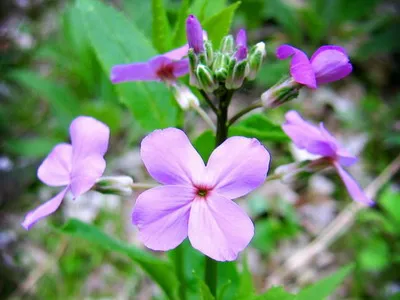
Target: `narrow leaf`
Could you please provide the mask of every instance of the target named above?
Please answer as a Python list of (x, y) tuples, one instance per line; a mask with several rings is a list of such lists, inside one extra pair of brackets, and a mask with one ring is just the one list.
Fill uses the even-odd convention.
[[(270, 288), (266, 293), (256, 296), (249, 299), (256, 300), (297, 300), (296, 295), (291, 294), (285, 291), (283, 287), (278, 286)], [(307, 299), (310, 300), (314, 300), (312, 299)]]
[(186, 43), (186, 20), (189, 14), (189, 0), (183, 0), (179, 12), (175, 26), (173, 38), (173, 47), (177, 47), (181, 46)]
[(171, 31), (167, 16), (167, 15), (163, 0), (152, 0), (152, 15), (153, 19), (152, 26), (153, 35), (152, 33), (153, 43), (154, 47), (161, 53), (165, 52), (171, 49)]

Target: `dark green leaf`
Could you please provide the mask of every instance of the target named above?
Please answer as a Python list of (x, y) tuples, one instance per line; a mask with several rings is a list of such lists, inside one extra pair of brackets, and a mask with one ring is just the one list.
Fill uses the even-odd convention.
[(171, 37), (172, 39), (170, 25), (168, 21), (166, 10), (164, 4), (164, 0), (152, 0), (152, 16), (153, 20), (152, 24), (153, 36), (152, 34), (153, 40), (153, 44), (160, 54), (161, 53), (171, 50)]
[(215, 299), (213, 295), (211, 293), (208, 287), (205, 283), (204, 281), (199, 279), (200, 283), (200, 299), (205, 300), (213, 300)]
[(142, 250), (133, 247), (111, 237), (107, 235), (94, 226), (87, 224), (75, 219), (71, 219), (61, 228), (61, 232), (76, 237), (83, 239), (107, 250), (114, 251), (127, 256), (135, 262), (140, 265), (143, 270), (147, 272), (152, 279), (159, 284), (166, 294), (171, 299), (175, 299), (178, 285), (178, 281), (173, 270), (173, 266), (168, 262), (155, 257), (152, 255)]
[(274, 124), (265, 116), (261, 114), (254, 114), (246, 119), (231, 127), (229, 131), (229, 136), (243, 136), (252, 138), (256, 138), (263, 141), (287, 141), (289, 140), (287, 136), (283, 131), (280, 126)]
[(195, 148), (199, 153), (205, 162), (207, 162), (209, 157), (214, 149), (215, 143), (215, 136), (213, 132), (209, 130), (204, 132), (194, 140), (193, 144)]
[(214, 47), (218, 47), (223, 37), (228, 34), (236, 9), (240, 6), (240, 1), (239, 1), (232, 4), (213, 16), (209, 18), (203, 23), (203, 28), (208, 32), (208, 37), (213, 43)]
[(186, 43), (186, 20), (189, 14), (189, 0), (183, 0), (181, 6), (175, 26), (173, 38), (173, 47), (177, 47), (181, 46)]
[(321, 300), (325, 299), (335, 291), (336, 289), (350, 273), (353, 269), (355, 265), (351, 264), (340, 269), (327, 277), (326, 277), (319, 281), (304, 289), (297, 294), (296, 300)]
[[(99, 1), (89, 0), (78, 0), (78, 7), (85, 25), (85, 28), (98, 58), (104, 70), (108, 75), (113, 65), (133, 62), (144, 61), (157, 54), (150, 43), (134, 24), (130, 23), (124, 16), (111, 7), (104, 4)], [(159, 128), (163, 128), (175, 125), (177, 110), (176, 106), (172, 103), (171, 94), (163, 84), (157, 83), (132, 82), (117, 85), (117, 91), (121, 101), (128, 106), (137, 121), (144, 129), (151, 130)]]

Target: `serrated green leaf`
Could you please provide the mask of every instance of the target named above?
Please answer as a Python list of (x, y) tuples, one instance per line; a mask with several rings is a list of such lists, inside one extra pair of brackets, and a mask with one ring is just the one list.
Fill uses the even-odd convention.
[(243, 136), (252, 138), (256, 138), (263, 141), (278, 141), (282, 142), (284, 141), (288, 141), (289, 139), (280, 126), (274, 124), (265, 116), (261, 114), (254, 114), (233, 126), (229, 130), (229, 136)]
[(71, 121), (77, 116), (78, 116), (80, 111), (79, 106), (80, 106), (79, 101), (70, 89), (62, 85), (47, 78), (41, 77), (40, 75), (30, 71), (24, 70), (19, 70), (13, 72), (9, 75), (11, 79), (15, 80), (18, 84), (32, 92), (36, 96), (48, 102), (58, 120), (58, 123), (67, 130)]
[(207, 32), (209, 40), (211, 40), (214, 46), (214, 47), (218, 47), (223, 37), (228, 34), (236, 10), (242, 2), (238, 1), (225, 8), (218, 13), (209, 18), (203, 23), (203, 27)]
[(176, 299), (176, 293), (178, 286), (178, 281), (173, 270), (173, 266), (168, 262), (155, 257), (147, 252), (126, 244), (107, 235), (94, 226), (87, 224), (75, 219), (71, 219), (60, 229), (62, 233), (75, 237), (81, 238), (107, 250), (114, 251), (127, 256), (139, 265), (140, 265), (143, 270), (161, 287), (170, 299)]
[(158, 51), (160, 53), (166, 52), (171, 49), (171, 37), (172, 39), (170, 25), (168, 21), (166, 10), (164, 4), (164, 0), (152, 0), (152, 37), (154, 46)]
[(181, 46), (186, 43), (186, 20), (189, 14), (189, 0), (183, 0), (179, 12), (175, 26), (173, 38), (173, 47), (177, 47)]
[[(297, 300), (296, 295), (291, 294), (285, 291), (283, 287), (282, 287), (276, 286), (278, 287), (273, 287), (271, 288), (265, 293), (261, 295), (256, 296), (249, 299), (256, 300), (292, 300), (296, 299)], [(313, 299), (308, 299), (311, 300)]]
[(203, 158), (204, 162), (207, 162), (209, 157), (214, 149), (215, 143), (215, 136), (213, 132), (209, 130), (204, 132), (200, 135), (194, 140), (193, 144), (195, 148), (199, 153), (202, 158)]
[[(113, 66), (119, 64), (143, 61), (147, 60), (157, 53), (146, 38), (135, 25), (128, 21), (125, 16), (118, 12), (110, 6), (106, 5), (99, 1), (91, 0), (77, 0), (77, 6), (80, 13), (92, 46), (104, 70), (108, 74)], [(134, 82), (115, 85), (121, 102), (128, 106), (135, 118), (142, 127), (147, 130), (175, 126), (176, 121), (177, 107), (173, 105), (170, 91), (161, 83)]]
[(353, 264), (340, 268), (339, 270), (306, 288), (300, 291), (297, 295), (296, 300), (323, 300), (334, 292), (336, 289), (350, 273), (353, 269), (354, 265)]

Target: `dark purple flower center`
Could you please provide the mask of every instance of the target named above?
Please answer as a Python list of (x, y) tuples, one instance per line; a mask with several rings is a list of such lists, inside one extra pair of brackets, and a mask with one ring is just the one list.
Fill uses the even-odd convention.
[(165, 64), (157, 70), (156, 74), (161, 80), (166, 81), (171, 81), (175, 80), (173, 64)]
[(196, 190), (196, 195), (198, 195), (200, 197), (205, 199), (210, 191), (211, 191), (212, 188), (205, 186), (195, 186)]

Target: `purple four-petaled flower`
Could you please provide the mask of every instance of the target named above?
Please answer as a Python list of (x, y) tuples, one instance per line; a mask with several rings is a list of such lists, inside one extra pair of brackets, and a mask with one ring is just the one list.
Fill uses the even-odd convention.
[(101, 177), (106, 167), (106, 163), (103, 157), (107, 150), (109, 137), (109, 128), (101, 122), (91, 117), (82, 116), (75, 119), (70, 126), (70, 130), (71, 144), (63, 143), (56, 145), (47, 157), (39, 167), (37, 174), (41, 181), (50, 186), (66, 186), (63, 190), (50, 200), (43, 204), (27, 214), (22, 224), (23, 227), (28, 230), (38, 221), (56, 211), (61, 204), (66, 193), (70, 191), (75, 198), (91, 189), (97, 179)]
[(328, 45), (320, 47), (312, 56), (310, 60), (304, 52), (290, 45), (282, 45), (277, 49), (276, 56), (282, 60), (290, 57), (292, 58), (290, 68), (290, 72), (295, 81), (308, 87), (314, 89), (320, 84), (327, 83), (339, 80), (350, 74), (352, 70), (352, 66), (347, 55), (345, 50), (341, 47), (337, 46)]
[(146, 62), (117, 65), (112, 68), (110, 78), (113, 83), (119, 83), (131, 81), (162, 81), (170, 84), (174, 84), (177, 78), (186, 75), (189, 71), (189, 64), (188, 59), (182, 57), (187, 56), (188, 48), (188, 44), (153, 58)]
[(210, 257), (219, 261), (228, 261), (235, 260), (239, 252), (243, 250), (249, 243), (254, 233), (254, 227), (252, 222), (245, 212), (235, 203), (231, 200), (246, 195), (264, 182), (269, 166), (270, 156), (268, 152), (257, 140), (243, 137), (231, 137), (212, 152), (206, 167), (200, 156), (193, 147), (183, 131), (173, 128), (161, 130), (156, 130), (145, 138), (141, 144), (141, 157), (148, 171), (152, 177), (164, 185), (145, 191), (137, 198), (132, 217), (133, 223), (139, 228), (139, 237), (149, 249), (165, 251), (176, 247), (188, 236), (193, 247)]
[(285, 132), (292, 140), (297, 147), (304, 150), (327, 159), (325, 161), (330, 163), (335, 167), (343, 181), (349, 193), (354, 200), (367, 205), (374, 205), (373, 201), (367, 197), (358, 184), (343, 168), (353, 165), (357, 160), (357, 158), (351, 154), (339, 144), (335, 137), (334, 137), (327, 131), (322, 123), (317, 127), (306, 121), (295, 111), (290, 111), (285, 115), (286, 121), (282, 126), (282, 127)]

